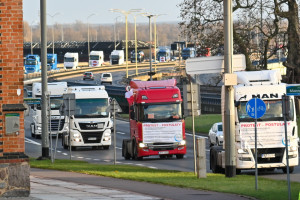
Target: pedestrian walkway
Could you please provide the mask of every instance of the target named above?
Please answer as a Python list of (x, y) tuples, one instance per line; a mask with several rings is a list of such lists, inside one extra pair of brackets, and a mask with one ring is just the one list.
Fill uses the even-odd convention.
[(206, 191), (181, 188), (149, 183), (98, 176), (89, 175), (77, 173), (52, 170), (36, 169), (32, 167), (30, 176), (31, 184), (31, 192), (30, 197), (22, 198), (0, 198), (4, 200), (81, 200), (159, 200), (217, 200), (221, 199), (224, 200), (241, 200), (254, 199), (237, 195)]

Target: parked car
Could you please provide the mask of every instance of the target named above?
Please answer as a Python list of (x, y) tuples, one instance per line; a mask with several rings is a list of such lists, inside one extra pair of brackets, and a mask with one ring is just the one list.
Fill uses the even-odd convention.
[(101, 84), (106, 83), (112, 84), (112, 74), (110, 73), (102, 73), (101, 76)]
[(222, 122), (220, 122), (213, 124), (213, 125), (209, 131), (208, 139), (210, 147), (211, 146), (215, 145), (219, 145), (219, 146), (223, 145), (223, 129)]
[(92, 72), (85, 72), (83, 76), (83, 80), (87, 79), (94, 80), (94, 76)]

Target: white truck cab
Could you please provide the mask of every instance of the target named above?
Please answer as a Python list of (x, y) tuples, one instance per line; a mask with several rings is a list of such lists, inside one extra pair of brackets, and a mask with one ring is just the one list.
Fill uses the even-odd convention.
[[(51, 117), (49, 121), (48, 120), (49, 127), (51, 127), (51, 133), (52, 135), (61, 134), (67, 131), (66, 129), (65, 118), (62, 116), (60, 116), (59, 109), (63, 101), (63, 94), (67, 92), (67, 82), (54, 82), (52, 83), (48, 83), (48, 90), (50, 97), (50, 101)], [(33, 114), (33, 121), (30, 126), (31, 130), (31, 136), (37, 138), (41, 137), (42, 125), (41, 106), (39, 103), (38, 105), (34, 105)], [(32, 90), (32, 97), (35, 98), (41, 98), (42, 96), (42, 87), (41, 83), (37, 82), (33, 83)], [(49, 130), (50, 133), (50, 128)]]
[[(106, 91), (104, 86), (75, 86), (68, 88), (68, 93), (75, 93), (75, 97), (76, 101), (75, 115), (70, 117), (68, 124), (70, 124), (70, 138), (68, 133), (64, 133), (62, 140), (62, 144), (65, 149), (70, 146), (74, 150), (78, 147), (102, 147), (107, 150), (111, 144), (111, 133), (112, 125), (111, 114), (107, 109), (109, 105), (109, 97)], [(69, 138), (71, 140), (71, 144), (69, 141)]]
[(91, 51), (89, 57), (89, 67), (98, 67), (103, 65), (104, 60), (104, 56), (103, 51)]
[(116, 64), (120, 65), (124, 64), (124, 51), (122, 50), (114, 50), (111, 52), (110, 59), (110, 64), (112, 65)]
[(79, 53), (75, 53), (67, 52), (64, 56), (64, 69), (77, 69), (79, 61), (78, 54)]

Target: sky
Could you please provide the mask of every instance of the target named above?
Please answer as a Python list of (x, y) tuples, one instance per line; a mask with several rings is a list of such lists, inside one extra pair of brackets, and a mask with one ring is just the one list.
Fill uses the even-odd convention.
[[(126, 11), (133, 9), (145, 9), (141, 12), (145, 12), (153, 14), (163, 14), (157, 17), (156, 22), (177, 22), (181, 21), (180, 16), (180, 9), (176, 6), (184, 0), (46, 0), (47, 18), (47, 24), (60, 23), (73, 23), (78, 20), (84, 23), (88, 22), (91, 24), (111, 24), (115, 22), (117, 17), (118, 22), (125, 22), (125, 18), (123, 14), (109, 11), (111, 9), (120, 9)], [(23, 16), (24, 20), (31, 24), (37, 23), (39, 20), (40, 0), (23, 0)], [(135, 18), (137, 23), (145, 23), (149, 22), (149, 18), (139, 15)], [(134, 23), (134, 17), (131, 15), (128, 16), (128, 22)], [(49, 17), (54, 15), (54, 17)]]

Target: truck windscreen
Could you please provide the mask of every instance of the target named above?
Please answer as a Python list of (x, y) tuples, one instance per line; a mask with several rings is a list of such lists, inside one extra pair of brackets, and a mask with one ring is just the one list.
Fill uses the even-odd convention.
[[(259, 117), (258, 121), (284, 121), (282, 109), (282, 101), (280, 100), (264, 100), (264, 101), (266, 105), (266, 111), (264, 115), (260, 118)], [(255, 120), (249, 116), (246, 111), (246, 106), (247, 102), (241, 102), (241, 104), (237, 107), (238, 119), (239, 117), (239, 122), (252, 122)], [(290, 108), (287, 108), (288, 112), (289, 110), (289, 115), (287, 118), (287, 120), (293, 120), (294, 116), (294, 110), (293, 101), (291, 100), (290, 104)]]
[(99, 60), (99, 56), (97, 55), (90, 55), (90, 60)]
[(108, 104), (108, 99), (102, 98), (98, 98), (100, 99), (76, 99), (75, 117), (80, 118), (91, 117), (91, 116), (96, 118), (97, 117), (108, 117), (109, 113), (107, 112)]
[(180, 119), (182, 119), (181, 104), (179, 103), (170, 103), (166, 104), (140, 104), (139, 107), (139, 113), (138, 118), (139, 116), (139, 121), (174, 121)]
[(35, 60), (25, 60), (25, 65), (37, 65), (37, 61)]
[(64, 60), (64, 62), (74, 62), (74, 57), (65, 57)]

